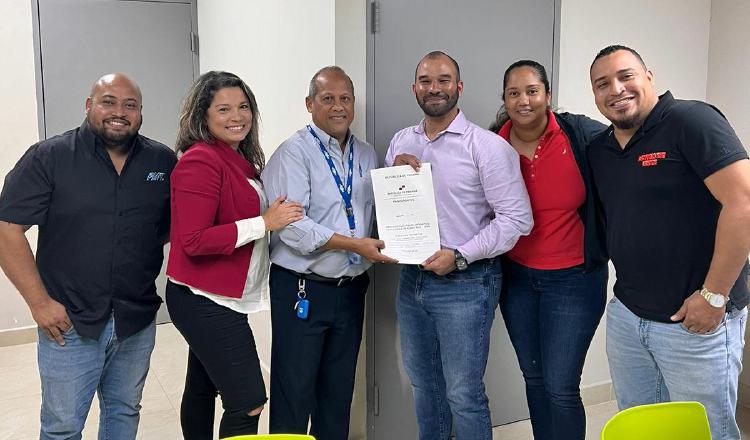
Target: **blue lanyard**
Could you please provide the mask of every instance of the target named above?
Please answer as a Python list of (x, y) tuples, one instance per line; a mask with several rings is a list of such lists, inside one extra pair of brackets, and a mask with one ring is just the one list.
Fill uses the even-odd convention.
[(355, 222), (354, 213), (351, 201), (353, 174), (353, 157), (354, 153), (353, 142), (354, 137), (350, 134), (349, 143), (348, 168), (347, 184), (344, 186), (332, 160), (324, 145), (309, 124), (307, 128), (312, 135), (318, 142), (320, 149), (328, 164), (332, 175), (343, 200), (345, 205), (345, 213), (352, 237), (356, 236), (355, 227)]

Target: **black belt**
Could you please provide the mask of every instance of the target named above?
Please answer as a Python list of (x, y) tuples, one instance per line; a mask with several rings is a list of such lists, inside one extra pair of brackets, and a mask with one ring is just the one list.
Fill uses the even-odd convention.
[(274, 266), (299, 278), (312, 281), (319, 282), (325, 284), (333, 285), (340, 287), (348, 285), (352, 283), (363, 275), (366, 275), (366, 272), (355, 276), (344, 276), (336, 278), (327, 277), (312, 273), (300, 273), (275, 264)]

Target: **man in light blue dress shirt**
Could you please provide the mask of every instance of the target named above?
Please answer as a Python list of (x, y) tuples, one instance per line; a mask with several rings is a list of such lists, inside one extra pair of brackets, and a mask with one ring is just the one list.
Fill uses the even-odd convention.
[(410, 165), (417, 170), (423, 161), (431, 163), (441, 243), (441, 249), (419, 266), (406, 265), (402, 268), (397, 305), (403, 363), (412, 385), (421, 440), (448, 440), (454, 427), (457, 440), (492, 440), (489, 408), (483, 380), (488, 356), (490, 331), (499, 297), (501, 272), (498, 256), (512, 248), (520, 236), (530, 233), (533, 223), (530, 204), (520, 171), (518, 154), (504, 139), (468, 121), (457, 105), (463, 87), (457, 62), (445, 53), (432, 51), (420, 61), (416, 69), (413, 90), (425, 117), (420, 124), (403, 129), (393, 136), (385, 161), (387, 165)]
[(275, 433), (305, 433), (311, 420), (310, 433), (319, 440), (347, 440), (350, 409), (364, 314), (364, 298), (369, 282), (366, 272), (373, 262), (396, 262), (380, 254), (384, 242), (370, 238), (375, 207), (369, 170), (378, 167), (374, 148), (356, 137), (348, 130), (354, 116), (354, 93), (352, 81), (340, 67), (330, 66), (320, 70), (312, 78), (306, 103), (313, 121), (283, 142), (269, 160), (261, 177), (269, 200), (282, 195), (303, 205), (306, 217), (271, 235), (271, 268), (270, 282), (273, 331), (270, 410), (270, 432)]

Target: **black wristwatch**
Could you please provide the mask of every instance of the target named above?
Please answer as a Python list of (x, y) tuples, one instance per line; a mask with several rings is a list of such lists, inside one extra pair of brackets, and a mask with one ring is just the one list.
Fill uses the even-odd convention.
[(457, 270), (460, 271), (466, 270), (468, 266), (468, 263), (464, 256), (457, 250), (454, 250), (455, 265)]

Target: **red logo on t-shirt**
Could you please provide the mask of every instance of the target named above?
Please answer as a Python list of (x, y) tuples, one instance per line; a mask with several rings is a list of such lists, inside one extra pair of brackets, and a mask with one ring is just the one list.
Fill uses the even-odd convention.
[(645, 154), (638, 156), (638, 162), (640, 162), (642, 167), (646, 167), (655, 166), (658, 164), (658, 160), (666, 158), (666, 152), (655, 152), (653, 153)]

